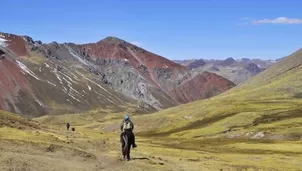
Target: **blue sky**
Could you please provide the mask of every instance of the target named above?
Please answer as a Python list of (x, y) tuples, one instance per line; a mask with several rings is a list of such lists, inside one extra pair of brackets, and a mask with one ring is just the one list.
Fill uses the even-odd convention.
[(302, 14), (301, 10), (302, 2), (298, 0), (202, 0), (80, 0), (54, 0), (50, 1), (32, 0), (11, 0), (1, 2), (0, 31), (18, 34), (25, 34), (44, 42), (50, 41), (84, 43), (98, 41), (108, 36), (115, 36), (138, 45), (148, 50), (171, 59), (209, 58), (222, 59), (229, 57), (240, 58), (244, 57), (268, 59), (274, 59), (288, 55), (302, 47)]

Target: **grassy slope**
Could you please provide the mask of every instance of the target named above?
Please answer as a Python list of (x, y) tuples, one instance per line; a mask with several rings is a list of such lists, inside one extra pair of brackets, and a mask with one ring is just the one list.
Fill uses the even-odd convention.
[[(230, 160), (232, 153), (234, 158), (229, 162), (241, 165), (252, 165), (256, 167), (267, 168), (281, 168), (285, 169), (302, 167), (298, 164), (302, 159), (302, 153), (300, 148), (302, 135), (301, 131), (302, 127), (302, 102), (301, 98), (302, 86), (302, 65), (302, 51), (300, 50), (264, 72), (253, 78), (246, 83), (223, 94), (207, 100), (199, 101), (162, 111), (156, 114), (135, 118), (137, 123), (149, 123), (145, 126), (141, 127), (139, 134), (144, 137), (148, 137), (152, 136), (156, 139), (161, 139), (160, 144), (165, 144), (171, 147), (184, 149), (199, 150), (227, 155)], [(244, 156), (249, 154), (260, 155), (263, 162), (254, 162)], [(290, 161), (282, 162), (282, 158), (288, 156)], [(256, 136), (263, 133), (263, 139)]]
[[(173, 150), (163, 147), (153, 147), (147, 143), (143, 143), (143, 138), (139, 142), (141, 150), (133, 150), (133, 160), (129, 163), (120, 161), (119, 137), (119, 133), (115, 131), (116, 127), (115, 121), (119, 120), (121, 114), (117, 114), (109, 115), (104, 112), (97, 113), (94, 111), (87, 113), (70, 115), (50, 116), (46, 116), (34, 119), (42, 123), (39, 128), (29, 126), (23, 129), (13, 126), (12, 127), (4, 125), (0, 126), (0, 170), (47, 170), (58, 171), (67, 169), (76, 171), (107, 170), (183, 170), (187, 167), (178, 164), (180, 158), (170, 158), (167, 156), (163, 157), (158, 153), (165, 149), (171, 155), (176, 153), (180, 154), (181, 150)], [(28, 120), (17, 123), (20, 118), (12, 114), (5, 112), (0, 112), (0, 118), (10, 118), (15, 121), (16, 125), (30, 125), (37, 122)], [(64, 130), (64, 121), (72, 121), (72, 127), (76, 127), (76, 132), (68, 132)], [(199, 164), (194, 164), (189, 167), (198, 169)], [(88, 118), (83, 116), (89, 115)]]
[[(119, 133), (118, 129), (123, 113), (114, 114), (109, 111), (95, 111), (73, 115), (47, 116), (35, 119), (43, 124), (36, 128), (30, 126), (23, 130), (13, 126), (0, 128), (1, 147), (7, 141), (16, 143), (25, 142), (34, 145), (15, 152), (18, 158), (28, 155), (32, 156), (41, 155), (44, 163), (46, 164), (34, 167), (43, 170), (61, 170), (67, 168), (74, 170), (98, 170), (102, 168), (108, 170), (120, 170), (124, 169), (139, 170), (251, 170), (298, 170), (302, 167), (301, 163), (302, 159), (301, 139), (302, 111), (301, 89), (302, 78), (298, 76), (302, 74), (301, 59), (301, 50), (252, 79), (246, 83), (214, 98), (195, 102), (162, 111), (158, 113), (146, 115), (135, 115), (131, 116), (136, 126), (138, 149), (133, 151), (133, 156), (136, 160), (131, 161), (131, 165), (121, 162), (116, 158), (120, 155), (118, 137)], [(76, 134), (64, 131), (64, 124), (68, 121), (77, 129)], [(12, 151), (4, 151), (4, 161), (0, 160), (0, 163), (6, 166)], [(52, 164), (56, 159), (65, 160), (75, 163), (68, 165)], [(36, 166), (33, 159), (25, 162), (28, 168)], [(252, 139), (258, 132), (264, 132), (264, 137), (260, 139)], [(36, 122), (25, 121), (25, 125)], [(0, 113), (0, 120), (4, 115)], [(39, 151), (38, 147), (44, 150)], [(33, 150), (33, 154), (28, 149)], [(20, 151), (25, 154), (20, 155)]]
[[(248, 132), (253, 130), (258, 131), (264, 130), (279, 134), (286, 133), (298, 133), (298, 128), (301, 128), (302, 114), (302, 101), (300, 96), (302, 92), (302, 66), (298, 65), (302, 62), (302, 51), (299, 51), (283, 61), (255, 77), (245, 84), (235, 88), (223, 94), (207, 100), (199, 101), (162, 111), (158, 113), (141, 118), (138, 120), (149, 120), (150, 127), (154, 128), (153, 123), (157, 124), (158, 122), (162, 121), (152, 133), (180, 137), (191, 138), (198, 136), (203, 136), (216, 135), (221, 132), (230, 128), (235, 128), (237, 132), (243, 131)], [(286, 127), (290, 125), (290, 128)]]

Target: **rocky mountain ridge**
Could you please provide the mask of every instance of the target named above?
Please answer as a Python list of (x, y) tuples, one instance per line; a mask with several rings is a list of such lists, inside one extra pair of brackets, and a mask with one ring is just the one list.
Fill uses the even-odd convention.
[[(0, 70), (5, 74), (2, 74), (0, 94), (1, 94), (0, 105), (1, 109), (7, 110), (27, 116), (37, 116), (52, 113), (70, 113), (101, 108), (117, 111), (123, 111), (130, 107), (147, 112), (159, 110), (195, 100), (211, 97), (202, 95), (197, 96), (193, 99), (187, 99), (183, 96), (178, 96), (174, 93), (183, 85), (199, 77), (195, 76), (204, 73), (199, 73), (194, 75), (182, 65), (173, 62), (165, 58), (147, 51), (118, 38), (110, 37), (104, 39), (96, 43), (92, 43), (79, 45), (72, 43), (66, 43), (60, 44), (56, 42), (45, 44), (40, 41), (35, 41), (31, 38), (27, 36), (21, 36), (5, 33), (0, 33), (0, 47), (1, 61)], [(225, 79), (221, 79), (221, 82), (216, 82), (211, 80), (217, 80), (219, 76), (214, 75), (209, 79), (200, 80), (189, 89), (197, 91), (201, 88), (206, 91), (211, 91), (213, 84), (220, 84), (214, 86), (227, 86), (211, 94), (215, 95), (234, 87)], [(189, 91), (189, 93), (194, 93), (194, 91)]]
[(184, 66), (189, 70), (190, 70), (194, 73), (199, 73), (205, 71), (212, 72), (217, 74), (235, 83), (236, 84), (240, 84), (244, 82), (250, 78), (258, 74), (268, 68), (278, 60), (272, 60), (252, 59), (244, 58), (236, 60), (234, 58), (230, 57), (223, 60), (216, 60), (212, 59), (212, 60), (203, 59), (189, 60), (182, 60), (174, 61)]

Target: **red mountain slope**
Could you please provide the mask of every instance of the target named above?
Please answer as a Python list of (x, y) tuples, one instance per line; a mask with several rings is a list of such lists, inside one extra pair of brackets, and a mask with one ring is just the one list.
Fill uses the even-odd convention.
[(8, 58), (6, 57), (5, 57), (0, 60), (0, 90), (0, 109), (10, 109), (14, 111), (16, 109), (14, 105), (15, 105), (16, 99), (19, 95), (19, 92), (32, 93), (31, 87), (29, 82), (26, 78), (21, 69), (17, 64)]
[(204, 72), (194, 77), (190, 80), (183, 83), (178, 87), (175, 89), (171, 91), (172, 96), (178, 101), (184, 103), (191, 102), (197, 100), (208, 98), (219, 94), (226, 91), (235, 86), (235, 84), (228, 80), (216, 74), (208, 72)]
[[(117, 38), (109, 37), (99, 42), (81, 45), (70, 43), (59, 44), (55, 42), (48, 44), (33, 40), (29, 37), (3, 33), (0, 33), (0, 108), (24, 115), (37, 116), (49, 113), (61, 113), (90, 110), (97, 108), (108, 108), (118, 111), (124, 111), (124, 109), (135, 105), (135, 110), (150, 111), (159, 110), (177, 105), (178, 104), (211, 97), (225, 91), (233, 86), (231, 82), (216, 75), (211, 73), (203, 73), (192, 78), (192, 74), (184, 66), (175, 63), (165, 58), (147, 51)], [(24, 56), (33, 57), (35, 58), (19, 58)]]
[[(0, 43), (0, 109), (6, 110), (26, 116), (40, 116), (46, 114), (57, 113), (66, 113), (78, 111), (84, 111), (102, 107), (105, 108), (111, 108), (117, 111), (125, 111), (123, 107), (135, 102), (133, 99), (129, 98), (114, 90), (100, 80), (82, 65), (80, 55), (66, 45), (43, 44), (38, 42), (34, 42), (30, 37), (16, 35), (4, 33), (0, 33), (1, 36)], [(34, 56), (30, 61), (29, 58), (22, 58), (24, 55), (29, 57)], [(89, 65), (93, 65), (91, 62)]]
[(146, 66), (147, 72), (143, 73), (145, 78), (150, 78), (153, 83), (159, 88), (166, 93), (171, 97), (178, 102), (183, 103), (191, 102), (192, 101), (211, 97), (219, 94), (229, 89), (235, 85), (228, 80), (215, 74), (210, 73), (206, 72), (197, 76), (193, 78), (185, 78), (185, 83), (179, 86), (174, 84), (180, 79), (187, 73), (188, 73), (187, 69), (183, 66), (158, 55), (154, 54), (120, 39), (112, 37), (109, 37), (96, 43), (81, 45), (82, 49), (91, 56), (95, 58), (100, 58), (121, 59), (128, 60), (131, 65), (139, 71), (142, 71), (138, 69), (142, 66)]
[(86, 52), (92, 56), (102, 58), (124, 59), (129, 60), (131, 64), (135, 67), (139, 67), (141, 64), (145, 65), (150, 69), (152, 69), (156, 67), (169, 67), (177, 69), (186, 69), (183, 66), (173, 62), (165, 58), (147, 51), (143, 49), (133, 45), (123, 40), (113, 37), (108, 37), (96, 43), (85, 44), (80, 46), (86, 51)]
[(143, 49), (133, 45), (123, 40), (113, 37), (108, 37), (96, 43), (85, 44), (80, 46), (83, 50), (91, 56), (95, 58), (116, 59), (123, 59), (129, 61), (130, 65), (141, 72), (140, 67), (146, 67), (147, 71), (143, 72), (144, 76), (150, 76), (152, 80), (156, 85), (160, 87), (155, 78), (153, 70), (155, 68), (169, 68), (173, 70), (187, 70), (184, 66), (173, 62), (165, 58), (147, 51)]
[(1, 44), (8, 48), (12, 51), (18, 56), (27, 56), (28, 54), (26, 46), (26, 42), (23, 37), (19, 36), (13, 34), (3, 33), (0, 32), (0, 46)]

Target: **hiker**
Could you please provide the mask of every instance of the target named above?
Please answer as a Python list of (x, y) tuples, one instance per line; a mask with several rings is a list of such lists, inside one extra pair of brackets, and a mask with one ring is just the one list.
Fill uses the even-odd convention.
[[(133, 148), (135, 148), (138, 146), (135, 143), (135, 137), (133, 133), (134, 125), (130, 119), (128, 115), (127, 114), (124, 118), (124, 119), (121, 124), (121, 131), (124, 132), (130, 133), (130, 136), (131, 134), (133, 144), (132, 145)], [(122, 141), (122, 133), (121, 135), (121, 143)]]
[(67, 131), (69, 131), (70, 125), (68, 122), (67, 125), (66, 123)]

